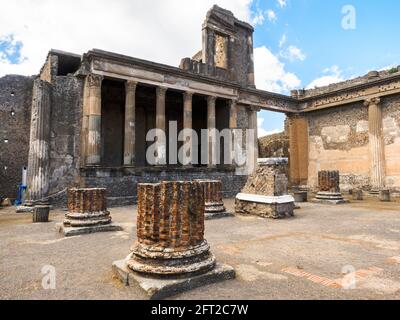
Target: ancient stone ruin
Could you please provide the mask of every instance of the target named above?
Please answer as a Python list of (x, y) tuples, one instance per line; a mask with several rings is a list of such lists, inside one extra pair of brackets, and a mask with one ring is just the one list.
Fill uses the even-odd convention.
[(259, 167), (254, 174), (250, 176), (243, 190), (236, 196), (235, 205), (235, 209), (236, 213), (248, 215), (257, 215), (263, 217), (276, 219), (294, 215), (294, 198), (288, 194), (288, 180), (285, 171), (286, 171), (287, 159), (281, 159), (267, 159), (258, 163)]
[(183, 290), (187, 290), (204, 284), (233, 278), (235, 274), (231, 267), (218, 264), (214, 256), (210, 251), (210, 246), (204, 238), (204, 188), (199, 182), (162, 182), (154, 184), (138, 184), (138, 193), (137, 241), (131, 249), (131, 253), (125, 260), (114, 262), (113, 267), (114, 271), (119, 278), (128, 285), (136, 283), (152, 298), (158, 298), (167, 296)]
[(340, 191), (340, 185), (339, 187), (340, 180), (340, 176), (339, 171), (320, 171), (318, 174), (318, 179), (319, 191), (316, 196), (315, 202), (335, 204), (341, 204), (349, 202), (344, 199)]
[(118, 231), (123, 229), (119, 226), (112, 223), (112, 219), (110, 213), (107, 209), (106, 189), (98, 188), (74, 188), (68, 190), (67, 195), (68, 207), (68, 211), (62, 224), (58, 226), (60, 232), (61, 232), (66, 236), (106, 231)]
[(204, 190), (205, 212), (205, 218), (206, 220), (223, 217), (232, 216), (232, 214), (227, 212), (223, 202), (222, 187), (222, 182), (219, 180), (196, 180), (203, 186)]

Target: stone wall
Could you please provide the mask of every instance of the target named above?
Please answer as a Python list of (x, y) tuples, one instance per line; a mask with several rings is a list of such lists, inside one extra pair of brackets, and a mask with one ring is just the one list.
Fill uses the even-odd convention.
[(360, 103), (345, 106), (317, 111), (307, 114), (309, 126), (309, 174), (308, 185), (313, 189), (318, 188), (318, 171), (325, 170), (339, 170), (341, 177), (341, 190), (348, 190), (355, 186), (369, 188), (369, 147), (368, 124), (368, 109)]
[(259, 158), (276, 158), (278, 157), (289, 158), (289, 138), (286, 132), (282, 132), (280, 133), (266, 136), (259, 138)]
[[(312, 189), (316, 189), (318, 185), (318, 171), (325, 170), (340, 170), (340, 186), (342, 190), (346, 191), (355, 187), (360, 187), (366, 189), (370, 189), (370, 160), (368, 114), (368, 109), (361, 102), (347, 105), (306, 113), (309, 125), (309, 165), (308, 184)], [(386, 185), (393, 189), (400, 189), (400, 183), (400, 96), (398, 95), (382, 99), (383, 123), (386, 165)]]
[(79, 185), (80, 145), (82, 109), (83, 85), (83, 80), (73, 76), (58, 76), (53, 79), (51, 124), (51, 130), (50, 147), (49, 194), (52, 195), (58, 193), (66, 188)]
[(385, 146), (386, 172), (386, 186), (390, 188), (400, 190), (400, 95), (393, 96), (382, 99), (383, 123), (383, 129)]
[(11, 75), (0, 78), (0, 172), (0, 195), (11, 198), (16, 198), (18, 189), (18, 184), (22, 183), (22, 167), (28, 165), (29, 142), (30, 128), (30, 114), (32, 98), (33, 77), (28, 77)]

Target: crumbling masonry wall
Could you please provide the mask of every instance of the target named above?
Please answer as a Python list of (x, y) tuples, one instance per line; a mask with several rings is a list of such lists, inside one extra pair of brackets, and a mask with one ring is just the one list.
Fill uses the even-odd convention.
[(0, 195), (14, 199), (17, 197), (18, 186), (22, 181), (22, 167), (28, 165), (29, 140), (30, 136), (30, 126), (32, 95), (33, 77), (28, 77), (13, 75), (8, 75), (0, 79)]
[[(306, 114), (309, 126), (309, 149), (308, 182), (309, 187), (316, 190), (318, 186), (318, 171), (325, 170), (340, 170), (340, 188), (344, 191), (354, 188), (370, 189), (370, 160), (369, 141), (368, 108), (360, 102), (343, 106), (315, 111)], [(400, 96), (396, 95), (382, 99), (383, 123), (383, 129), (385, 149), (386, 186), (394, 190), (400, 190)]]

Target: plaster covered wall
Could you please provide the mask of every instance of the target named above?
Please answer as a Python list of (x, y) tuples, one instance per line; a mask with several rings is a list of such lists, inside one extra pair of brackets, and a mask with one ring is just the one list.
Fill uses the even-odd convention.
[[(318, 170), (339, 170), (341, 176), (340, 181), (341, 189), (345, 191), (355, 187), (362, 187), (366, 189), (370, 188), (370, 157), (368, 123), (368, 109), (361, 102), (344, 106), (312, 112), (307, 114), (309, 126), (309, 169), (308, 184), (312, 189), (316, 189), (318, 185)], [(381, 99), (381, 106), (383, 113), (383, 130), (385, 145), (386, 186), (396, 190), (400, 189), (400, 95)]]
[(400, 190), (400, 95), (393, 96), (382, 99), (383, 123), (383, 129), (385, 144), (386, 176), (386, 186), (395, 189)]
[(11, 75), (0, 78), (0, 195), (14, 199), (17, 196), (18, 186), (22, 181), (22, 167), (27, 166), (28, 162), (30, 127), (30, 113), (32, 101), (32, 97), (33, 77), (28, 77)]
[(341, 190), (348, 190), (355, 186), (365, 187), (369, 187), (369, 147), (368, 124), (368, 109), (361, 103), (354, 104), (312, 112), (306, 115), (308, 120), (309, 128), (309, 148), (308, 185), (313, 189), (318, 188), (318, 171), (323, 170), (339, 170), (341, 177)]

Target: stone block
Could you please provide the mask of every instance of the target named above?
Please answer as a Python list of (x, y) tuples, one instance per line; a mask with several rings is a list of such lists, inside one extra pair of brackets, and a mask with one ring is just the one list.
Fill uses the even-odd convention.
[(359, 201), (363, 200), (363, 191), (360, 189), (353, 189), (352, 192), (353, 200)]
[(161, 299), (176, 295), (202, 286), (228, 280), (235, 278), (235, 272), (232, 266), (217, 263), (213, 269), (205, 273), (190, 276), (173, 278), (163, 278), (149, 277), (137, 272), (134, 272), (127, 267), (126, 260), (120, 260), (113, 263), (112, 268), (115, 276), (123, 283), (127, 286), (138, 289), (143, 293), (144, 297), (153, 300)]
[(390, 190), (384, 189), (386, 190), (380, 190), (379, 195), (379, 200), (383, 202), (389, 202), (391, 201)]
[(33, 208), (33, 212), (32, 216), (33, 220), (33, 223), (37, 223), (48, 222), (49, 220), (49, 218), (50, 206), (46, 206), (38, 205)]

